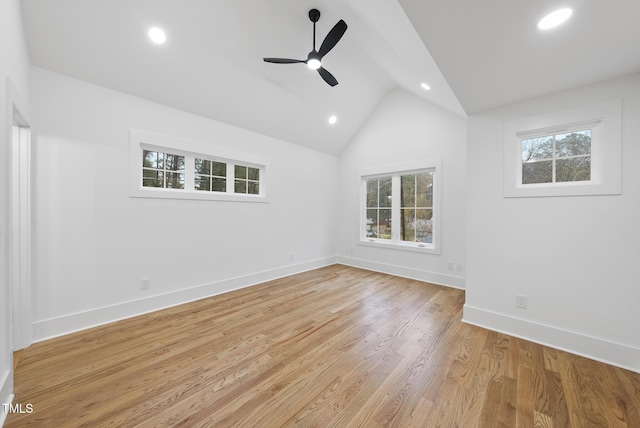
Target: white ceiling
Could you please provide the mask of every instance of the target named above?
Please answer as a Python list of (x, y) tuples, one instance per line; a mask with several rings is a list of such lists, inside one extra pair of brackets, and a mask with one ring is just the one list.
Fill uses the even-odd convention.
[[(462, 105), (468, 114), (536, 97), (635, 73), (640, 71), (640, 0), (480, 0), (398, 0)], [(536, 28), (537, 21), (548, 13), (562, 7), (573, 8), (573, 15), (564, 25), (543, 33)]]
[[(435, 0), (241, 0), (22, 0), (23, 21), (32, 65), (281, 139), (337, 155), (356, 133), (389, 90), (400, 87), (460, 115), (640, 71), (640, 0), (591, 1)], [(350, 26), (339, 44), (325, 57), (323, 64), (340, 82), (333, 88), (302, 64), (281, 65), (264, 63), (262, 57), (281, 57), (305, 59), (312, 46), (312, 24), (308, 18), (308, 10), (316, 7), (323, 13), (317, 25), (317, 46), (340, 18)], [(535, 28), (536, 21), (545, 13), (559, 5), (572, 5), (575, 14), (566, 26), (541, 35)], [(152, 45), (145, 34), (148, 28), (155, 25), (167, 30), (168, 42), (162, 46)], [(326, 120), (335, 113), (338, 123), (331, 127)], [(426, 92), (419, 85), (426, 81), (433, 89)]]

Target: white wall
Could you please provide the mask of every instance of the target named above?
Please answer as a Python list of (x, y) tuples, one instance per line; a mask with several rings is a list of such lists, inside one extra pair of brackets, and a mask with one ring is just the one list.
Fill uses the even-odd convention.
[[(35, 242), (34, 339), (38, 340), (139, 313), (152, 310), (335, 262), (337, 157), (318, 152), (39, 69), (32, 68), (31, 104), (34, 121), (35, 193)], [(257, 155), (269, 160), (268, 203), (229, 202), (132, 198), (128, 192), (129, 128), (134, 128)], [(141, 278), (150, 278), (151, 287), (148, 291), (138, 290)]]
[[(465, 205), (466, 119), (453, 114), (399, 88), (390, 92), (352, 141), (339, 156), (339, 226), (338, 255), (342, 263), (461, 288), (465, 286), (464, 274), (465, 256)], [(434, 158), (442, 158), (442, 254), (427, 254), (359, 245), (359, 227), (361, 194), (359, 172), (364, 169)], [(457, 264), (461, 265), (462, 271), (454, 269)], [(450, 261), (454, 267), (453, 271), (448, 269)]]
[[(23, 33), (19, 0), (0, 1), (0, 165), (0, 326), (0, 403), (6, 403), (10, 401), (13, 388), (12, 357), (12, 350), (11, 293), (8, 275), (8, 234), (9, 184), (11, 128), (13, 106), (18, 103), (19, 108), (24, 116), (28, 117), (28, 106), (25, 101), (28, 95), (29, 73), (28, 55)], [(0, 409), (0, 426), (6, 415)]]
[[(640, 74), (625, 78), (541, 98), (502, 108), (469, 118), (467, 205), (467, 298), (464, 315), (466, 321), (632, 369), (640, 372), (640, 287), (636, 268), (640, 257), (640, 169), (637, 165), (640, 153)], [(606, 196), (503, 198), (503, 122), (515, 119), (583, 105), (612, 98), (623, 98), (622, 137), (622, 194)], [(527, 295), (528, 309), (515, 308), (516, 294)]]

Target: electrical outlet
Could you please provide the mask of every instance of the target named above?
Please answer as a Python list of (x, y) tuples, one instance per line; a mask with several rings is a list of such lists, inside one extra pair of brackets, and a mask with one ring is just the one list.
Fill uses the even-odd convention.
[(527, 307), (527, 296), (523, 295), (516, 295), (516, 307), (524, 309), (528, 308)]
[(463, 272), (463, 265), (461, 263), (457, 263), (456, 266), (456, 271), (459, 272)]
[(447, 265), (447, 267), (449, 271), (453, 271), (454, 269), (454, 263), (452, 262), (448, 262)]
[(142, 278), (140, 281), (140, 290), (148, 290), (150, 287), (150, 279), (148, 278)]

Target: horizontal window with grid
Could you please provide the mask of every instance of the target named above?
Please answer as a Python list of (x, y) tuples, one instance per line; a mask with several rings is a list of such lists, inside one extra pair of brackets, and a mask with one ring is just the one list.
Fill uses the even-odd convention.
[(269, 202), (266, 196), (266, 182), (267, 160), (255, 154), (232, 151), (227, 148), (173, 138), (138, 130), (131, 130), (130, 151), (130, 195), (136, 197), (246, 202), (264, 203)]
[(210, 192), (249, 195), (261, 195), (261, 169), (257, 167), (196, 157), (187, 155), (181, 155), (152, 150), (143, 150), (142, 177), (142, 186), (144, 187), (194, 191), (199, 192)]

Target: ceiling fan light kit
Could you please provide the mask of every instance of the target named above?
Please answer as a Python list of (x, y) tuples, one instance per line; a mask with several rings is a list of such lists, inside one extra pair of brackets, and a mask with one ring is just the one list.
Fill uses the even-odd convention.
[(334, 86), (338, 84), (337, 79), (328, 71), (322, 65), (322, 58), (332, 50), (344, 34), (347, 28), (345, 21), (341, 20), (332, 28), (323, 41), (319, 50), (316, 50), (316, 30), (315, 25), (320, 17), (320, 11), (317, 9), (311, 9), (309, 12), (309, 18), (313, 24), (313, 49), (308, 55), (306, 60), (302, 60), (283, 58), (262, 58), (266, 62), (280, 64), (285, 64), (304, 63), (311, 69), (317, 70), (320, 75), (330, 86)]

